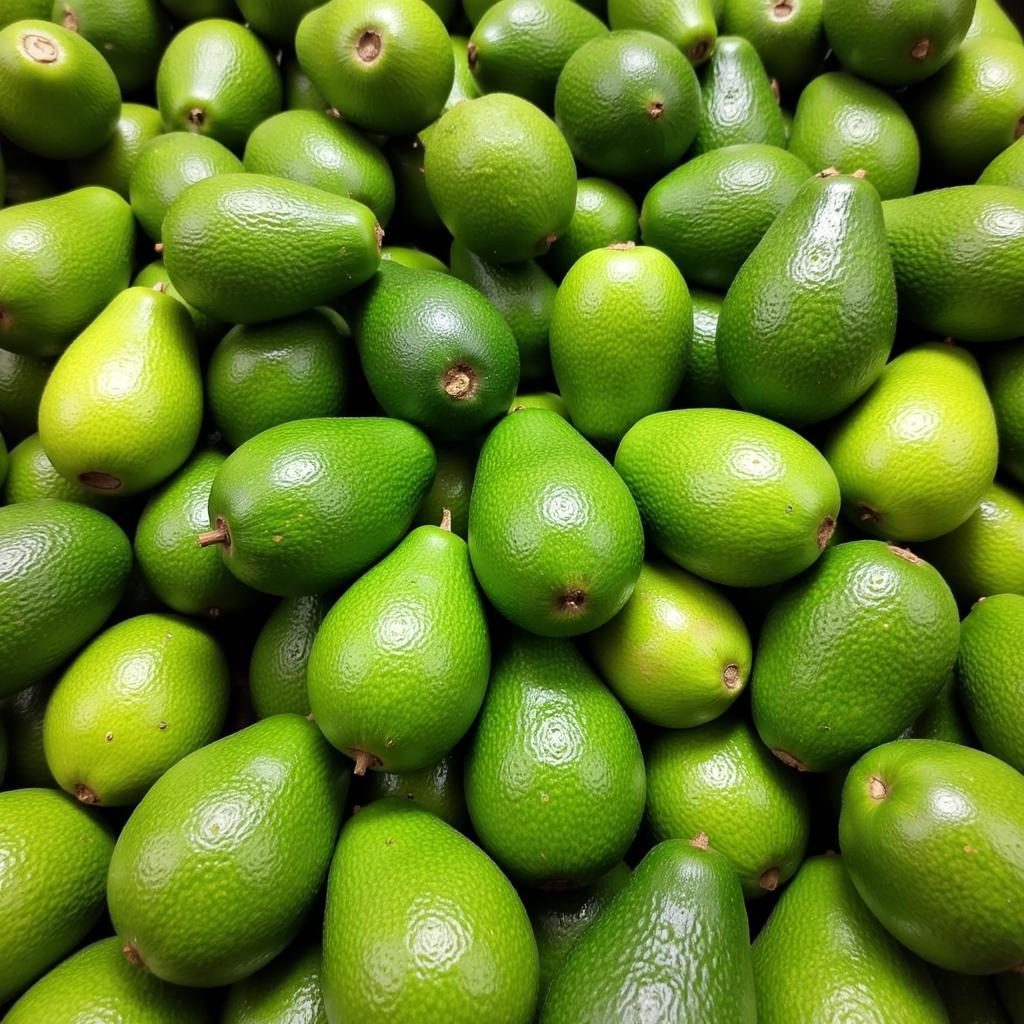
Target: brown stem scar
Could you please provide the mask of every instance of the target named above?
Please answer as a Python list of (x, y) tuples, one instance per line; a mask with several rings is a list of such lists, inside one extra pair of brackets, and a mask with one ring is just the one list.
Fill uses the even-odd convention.
[(690, 841), (690, 845), (696, 848), (706, 850), (709, 846), (709, 838), (706, 833), (700, 831)]
[(25, 35), (22, 39), (21, 44), (22, 50), (30, 59), (39, 64), (52, 64), (58, 61), (61, 55), (61, 51), (55, 40), (48, 36), (34, 33)]
[(774, 866), (765, 870), (761, 875), (759, 879), (759, 886), (766, 891), (771, 892), (776, 890), (778, 886), (780, 877), (780, 871), (778, 867)]
[(913, 564), (921, 564), (923, 560), (908, 549), (900, 547), (890, 543), (887, 546), (891, 553)]
[(801, 761), (786, 751), (779, 749), (773, 749), (772, 752), (778, 759), (788, 766), (802, 772), (807, 771), (807, 766)]
[(81, 802), (88, 805), (95, 805), (100, 803), (100, 799), (93, 789), (83, 784), (77, 783), (74, 787), (74, 796)]
[(664, 103), (660, 101), (653, 101), (647, 106), (648, 113), (652, 119), (659, 119), (664, 112)]
[(722, 677), (724, 686), (729, 690), (733, 690), (739, 685), (740, 677), (739, 666), (735, 663), (730, 663), (724, 668)]
[(868, 782), (868, 793), (871, 798), (875, 800), (882, 800), (886, 798), (888, 794), (888, 790), (883, 780), (876, 775), (872, 775)]
[(360, 60), (368, 64), (374, 62), (380, 55), (382, 48), (382, 41), (379, 32), (372, 29), (368, 29), (362, 33), (357, 43), (356, 50)]
[(931, 42), (927, 37), (923, 37), (916, 42), (911, 49), (910, 54), (911, 58), (916, 61), (921, 61), (928, 57), (931, 50)]
[(571, 588), (563, 593), (559, 598), (558, 603), (561, 610), (570, 614), (577, 614), (583, 610), (586, 603), (586, 594), (582, 589), (576, 588)]
[(439, 526), (441, 529), (447, 532), (451, 532), (452, 526), (452, 517), (451, 510), (445, 506), (442, 510), (442, 514)]
[(819, 550), (824, 550), (834, 534), (836, 523), (835, 517), (830, 516), (826, 516), (819, 525), (816, 536), (816, 542)]
[(120, 489), (122, 482), (118, 477), (105, 473), (92, 471), (80, 474), (78, 478), (83, 485), (96, 490), (113, 491)]
[(472, 368), (465, 364), (456, 364), (445, 371), (442, 380), (444, 391), (452, 398), (456, 400), (464, 400), (472, 396), (477, 389), (478, 379)]
[(122, 954), (129, 963), (144, 970), (148, 970), (147, 966), (136, 949), (130, 944), (125, 944), (122, 948)]

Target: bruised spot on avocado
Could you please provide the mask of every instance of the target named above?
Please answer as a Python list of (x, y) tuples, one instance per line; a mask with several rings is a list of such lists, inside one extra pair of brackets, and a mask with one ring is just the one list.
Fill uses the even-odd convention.
[(874, 800), (879, 801), (885, 799), (888, 795), (888, 788), (882, 779), (876, 775), (872, 775), (868, 781), (868, 794)]
[(649, 103), (647, 109), (648, 113), (652, 119), (659, 119), (664, 112), (664, 103), (656, 100)]
[(87, 472), (79, 475), (78, 479), (84, 485), (95, 490), (112, 491), (118, 490), (122, 485), (122, 481), (118, 478), (112, 475), (100, 472)]
[(375, 755), (366, 751), (355, 749), (351, 749), (345, 752), (354, 759), (355, 763), (353, 771), (356, 776), (364, 776), (367, 770), (381, 765), (382, 761)]
[(89, 787), (78, 782), (74, 787), (74, 796), (81, 802), (87, 805), (95, 805), (101, 803), (98, 795)]
[(778, 887), (780, 875), (780, 871), (778, 867), (774, 866), (765, 870), (761, 875), (759, 879), (759, 884), (762, 889), (769, 892), (775, 891)]
[(890, 543), (886, 545), (891, 553), (913, 564), (921, 564), (923, 560), (908, 549), (900, 547)]
[(734, 663), (730, 663), (724, 668), (722, 677), (724, 686), (729, 690), (733, 690), (739, 685), (740, 679), (740, 674), (738, 665)]
[(69, 7), (65, 6), (63, 10), (62, 25), (71, 32), (77, 32), (79, 27), (79, 23), (75, 12)]
[(52, 37), (36, 33), (29, 33), (22, 37), (21, 48), (25, 55), (37, 64), (54, 64), (61, 58), (61, 51), (57, 43)]
[(126, 943), (122, 948), (122, 954), (128, 962), (135, 966), (148, 971), (148, 968), (138, 952), (130, 943)]
[(472, 397), (477, 391), (479, 380), (475, 371), (466, 364), (456, 364), (446, 370), (442, 378), (442, 385), (446, 393), (452, 398), (459, 401)]
[(772, 749), (772, 753), (787, 766), (803, 772), (808, 770), (806, 765), (798, 759), (786, 751), (779, 749)]
[(859, 521), (877, 525), (881, 522), (881, 516), (879, 512), (865, 503), (858, 503), (856, 506), (857, 517)]
[(203, 548), (215, 544), (220, 544), (230, 549), (231, 537), (225, 518), (217, 515), (214, 525), (214, 529), (200, 534), (197, 539), (198, 545)]
[(779, 20), (784, 20), (790, 17), (793, 12), (793, 7), (790, 0), (782, 0), (773, 7), (772, 16)]
[(914, 44), (910, 51), (911, 58), (916, 61), (922, 61), (927, 58), (931, 51), (931, 41), (927, 37), (923, 37)]
[(467, 47), (467, 57), (468, 63), (471, 69), (475, 69), (478, 62), (478, 48), (474, 42), (470, 41)]
[(382, 42), (380, 34), (376, 30), (368, 29), (360, 37), (356, 46), (357, 55), (361, 61), (368, 64), (374, 62), (380, 55), (382, 48)]
[(586, 595), (584, 591), (578, 588), (571, 588), (563, 593), (558, 599), (559, 609), (571, 615), (578, 614), (583, 610), (586, 604)]
[(709, 55), (710, 49), (710, 42), (706, 39), (700, 39), (691, 47), (687, 54), (691, 62), (697, 62), (702, 61)]
[(690, 841), (690, 845), (696, 848), (706, 850), (709, 846), (709, 838), (706, 833), (700, 831)]
[(834, 518), (830, 516), (826, 516), (819, 525), (817, 532), (816, 539), (817, 546), (821, 551), (826, 547), (834, 533), (836, 522)]
[(205, 114), (202, 108), (194, 107), (188, 112), (187, 119), (188, 123), (197, 129), (201, 127), (205, 120)]

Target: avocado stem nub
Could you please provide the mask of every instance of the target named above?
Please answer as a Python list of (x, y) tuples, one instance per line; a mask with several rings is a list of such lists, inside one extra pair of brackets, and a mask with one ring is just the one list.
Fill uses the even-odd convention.
[(836, 523), (834, 518), (830, 516), (826, 516), (819, 525), (816, 539), (819, 550), (824, 550), (832, 536), (834, 532)]
[(86, 486), (94, 490), (111, 491), (117, 490), (121, 487), (122, 481), (113, 475), (101, 472), (93, 471), (83, 473), (79, 475), (79, 481)]
[(77, 32), (79, 25), (78, 20), (73, 10), (66, 5), (63, 10), (63, 14), (62, 23), (64, 27), (73, 32)]
[(702, 831), (696, 834), (690, 841), (690, 845), (696, 848), (706, 850), (709, 846), (709, 837)]
[(791, 0), (781, 0), (773, 7), (773, 16), (781, 20), (789, 17), (793, 11)]
[(451, 510), (445, 506), (442, 510), (441, 520), (439, 526), (441, 529), (447, 532), (451, 532), (452, 526), (452, 521)]
[(478, 60), (478, 48), (474, 42), (470, 41), (467, 47), (467, 55), (468, 63), (471, 69), (475, 68)]
[(226, 522), (222, 517), (218, 516), (215, 522), (215, 528), (209, 531), (202, 533), (198, 536), (198, 545), (203, 548), (215, 544), (221, 544), (227, 547), (230, 543), (230, 534)]
[(664, 103), (660, 101), (656, 100), (650, 102), (647, 107), (648, 113), (652, 119), (657, 119), (661, 117), (664, 112)]
[(348, 753), (354, 758), (355, 764), (353, 771), (356, 776), (363, 776), (368, 769), (378, 766), (382, 763), (379, 758), (368, 752), (361, 750), (353, 750)]
[(739, 683), (740, 679), (739, 666), (734, 663), (729, 663), (723, 671), (723, 683), (726, 688), (730, 690), (735, 689)]
[(61, 52), (55, 40), (42, 34), (32, 33), (23, 37), (21, 43), (22, 50), (30, 59), (39, 64), (54, 64), (59, 58)]
[(779, 749), (773, 749), (772, 753), (786, 765), (799, 771), (804, 772), (808, 770), (805, 764), (786, 751)]
[(882, 779), (873, 774), (868, 781), (868, 792), (870, 797), (875, 800), (881, 800), (886, 798), (888, 794), (888, 789)]
[(148, 971), (148, 967), (142, 959), (138, 952), (130, 943), (126, 943), (122, 948), (122, 953), (127, 960), (133, 965), (142, 969)]
[(164, 246), (162, 242), (159, 242), (154, 245), (154, 251), (158, 254), (162, 254), (164, 250)]
[(375, 29), (367, 29), (361, 34), (356, 47), (357, 55), (361, 61), (368, 64), (373, 62), (379, 57), (382, 47), (381, 36)]
[(765, 870), (761, 875), (759, 879), (759, 884), (762, 889), (769, 892), (775, 891), (779, 883), (780, 872), (778, 867), (774, 866)]
[(705, 39), (701, 39), (694, 44), (689, 50), (687, 55), (691, 62), (698, 62), (704, 60), (708, 55), (710, 48), (709, 42)]
[(1024, 137), (1024, 117), (1021, 117), (1018, 121), (1014, 133), (1014, 141)]
[(78, 782), (74, 787), (74, 796), (81, 802), (88, 805), (95, 805), (101, 803), (98, 795), (89, 787)]
[(192, 107), (187, 116), (187, 121), (198, 129), (203, 123), (205, 115), (203, 109), (198, 107)]
[(911, 58), (916, 61), (922, 61), (928, 56), (931, 50), (931, 42), (927, 37), (923, 37), (915, 43), (910, 52)]
[(463, 364), (457, 364), (446, 370), (442, 380), (442, 384), (445, 391), (452, 399), (463, 400), (472, 396), (476, 389), (476, 376), (472, 368)]

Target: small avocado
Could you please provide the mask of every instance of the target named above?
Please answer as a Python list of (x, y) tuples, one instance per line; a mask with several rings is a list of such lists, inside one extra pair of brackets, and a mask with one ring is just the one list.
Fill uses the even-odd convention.
[(46, 762), (42, 739), (42, 728), (45, 709), (52, 689), (52, 684), (42, 683), (29, 687), (0, 700), (0, 724), (5, 734), (7, 759), (4, 780), (8, 789), (36, 787), (57, 789), (56, 784)]
[(370, 771), (359, 780), (357, 794), (360, 807), (375, 800), (391, 797), (402, 798), (435, 815), (463, 833), (468, 834), (470, 825), (463, 788), (462, 753), (459, 748), (432, 764), (409, 772), (392, 773), (381, 771)]
[(11, 449), (7, 463), (7, 474), (3, 489), (4, 502), (8, 504), (45, 499), (52, 499), (76, 502), (110, 512), (114, 501), (74, 480), (69, 480), (59, 474), (48, 459), (37, 433), (29, 436)]
[(492, 604), (513, 624), (544, 636), (572, 636), (597, 628), (616, 614), (630, 596), (640, 571), (644, 545), (642, 525), (635, 504), (625, 484), (602, 455), (556, 412), (537, 408), (522, 408), (507, 415), (490, 433), (480, 455), (471, 499), (468, 538), (474, 572)]
[(320, 984), (322, 965), (322, 948), (319, 942), (295, 941), (292, 946), (259, 972), (234, 984), (228, 991), (219, 1024), (328, 1024)]
[(363, 775), (369, 767), (395, 773), (415, 770), (434, 764), (460, 741), (475, 720), (487, 688), (490, 669), (490, 642), (484, 605), (472, 573), (466, 542), (446, 528), (444, 521), (441, 526), (420, 526), (409, 534), (395, 550), (350, 586), (327, 614), (316, 635), (308, 660), (308, 692), (314, 719), (332, 745), (356, 761), (356, 774)]
[(672, 42), (695, 67), (703, 64), (713, 53), (716, 43), (717, 33), (714, 0), (608, 0), (608, 12), (609, 24), (613, 30), (642, 30), (664, 38)]
[[(265, 966), (293, 940), (325, 879), (343, 811), (348, 775), (316, 726), (297, 715), (277, 715), (192, 752), (167, 770), (145, 795), (117, 838), (106, 889), (111, 918), (128, 957), (164, 981), (204, 988), (233, 984)], [(165, 838), (154, 845), (154, 834)]]
[(955, 599), (936, 569), (907, 550), (872, 539), (842, 543), (828, 549), (812, 569), (789, 585), (771, 605), (756, 646), (751, 687), (753, 719), (763, 742), (785, 762), (804, 771), (826, 771), (848, 764), (869, 748), (900, 735), (938, 695), (955, 660), (959, 636), (959, 618)]
[(131, 175), (145, 146), (162, 133), (161, 113), (154, 107), (135, 103), (124, 103), (113, 134), (106, 144), (89, 157), (69, 163), (69, 175), (74, 184), (81, 187), (92, 185), (104, 187), (116, 192), (124, 199), (129, 199)]

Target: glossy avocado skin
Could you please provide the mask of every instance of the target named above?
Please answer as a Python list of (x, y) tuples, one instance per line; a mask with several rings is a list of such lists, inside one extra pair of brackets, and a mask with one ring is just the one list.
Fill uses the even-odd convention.
[(226, 565), (239, 579), (258, 590), (286, 597), (325, 592), (347, 581), (394, 546), (405, 533), (437, 467), (432, 445), (418, 429), (401, 421), (372, 417), (299, 420), (275, 426), (250, 439), (232, 453), (215, 476), (209, 503), (211, 529), (223, 531), (207, 542), (221, 543)]
[(217, 987), (245, 978), (268, 963), (292, 941), (324, 881), (341, 819), (349, 779), (341, 761), (312, 722), (294, 714), (270, 717), (192, 753), (168, 770), (141, 800), (117, 840), (108, 881), (108, 905), (117, 934), (154, 975), (170, 982), (196, 987)]
[(657, 1007), (657, 1021), (669, 1024), (716, 1020), (752, 1024), (757, 1020), (746, 913), (739, 884), (727, 859), (711, 850), (697, 848), (685, 840), (673, 839), (657, 844), (635, 868), (631, 879), (574, 946), (550, 987), (539, 1017), (540, 1024), (583, 1024), (587, 1022), (631, 1020), (638, 1005)]
[(843, 789), (839, 836), (844, 858), (856, 888), (872, 912), (903, 945), (935, 966), (968, 974), (987, 974), (1018, 969), (1024, 960), (1024, 903), (1006, 900), (1006, 893), (1019, 891), (1024, 883), (1024, 865), (1019, 852), (1024, 846), (1024, 778), (1010, 766), (984, 752), (937, 740), (920, 739), (891, 742), (869, 751), (851, 769)]

